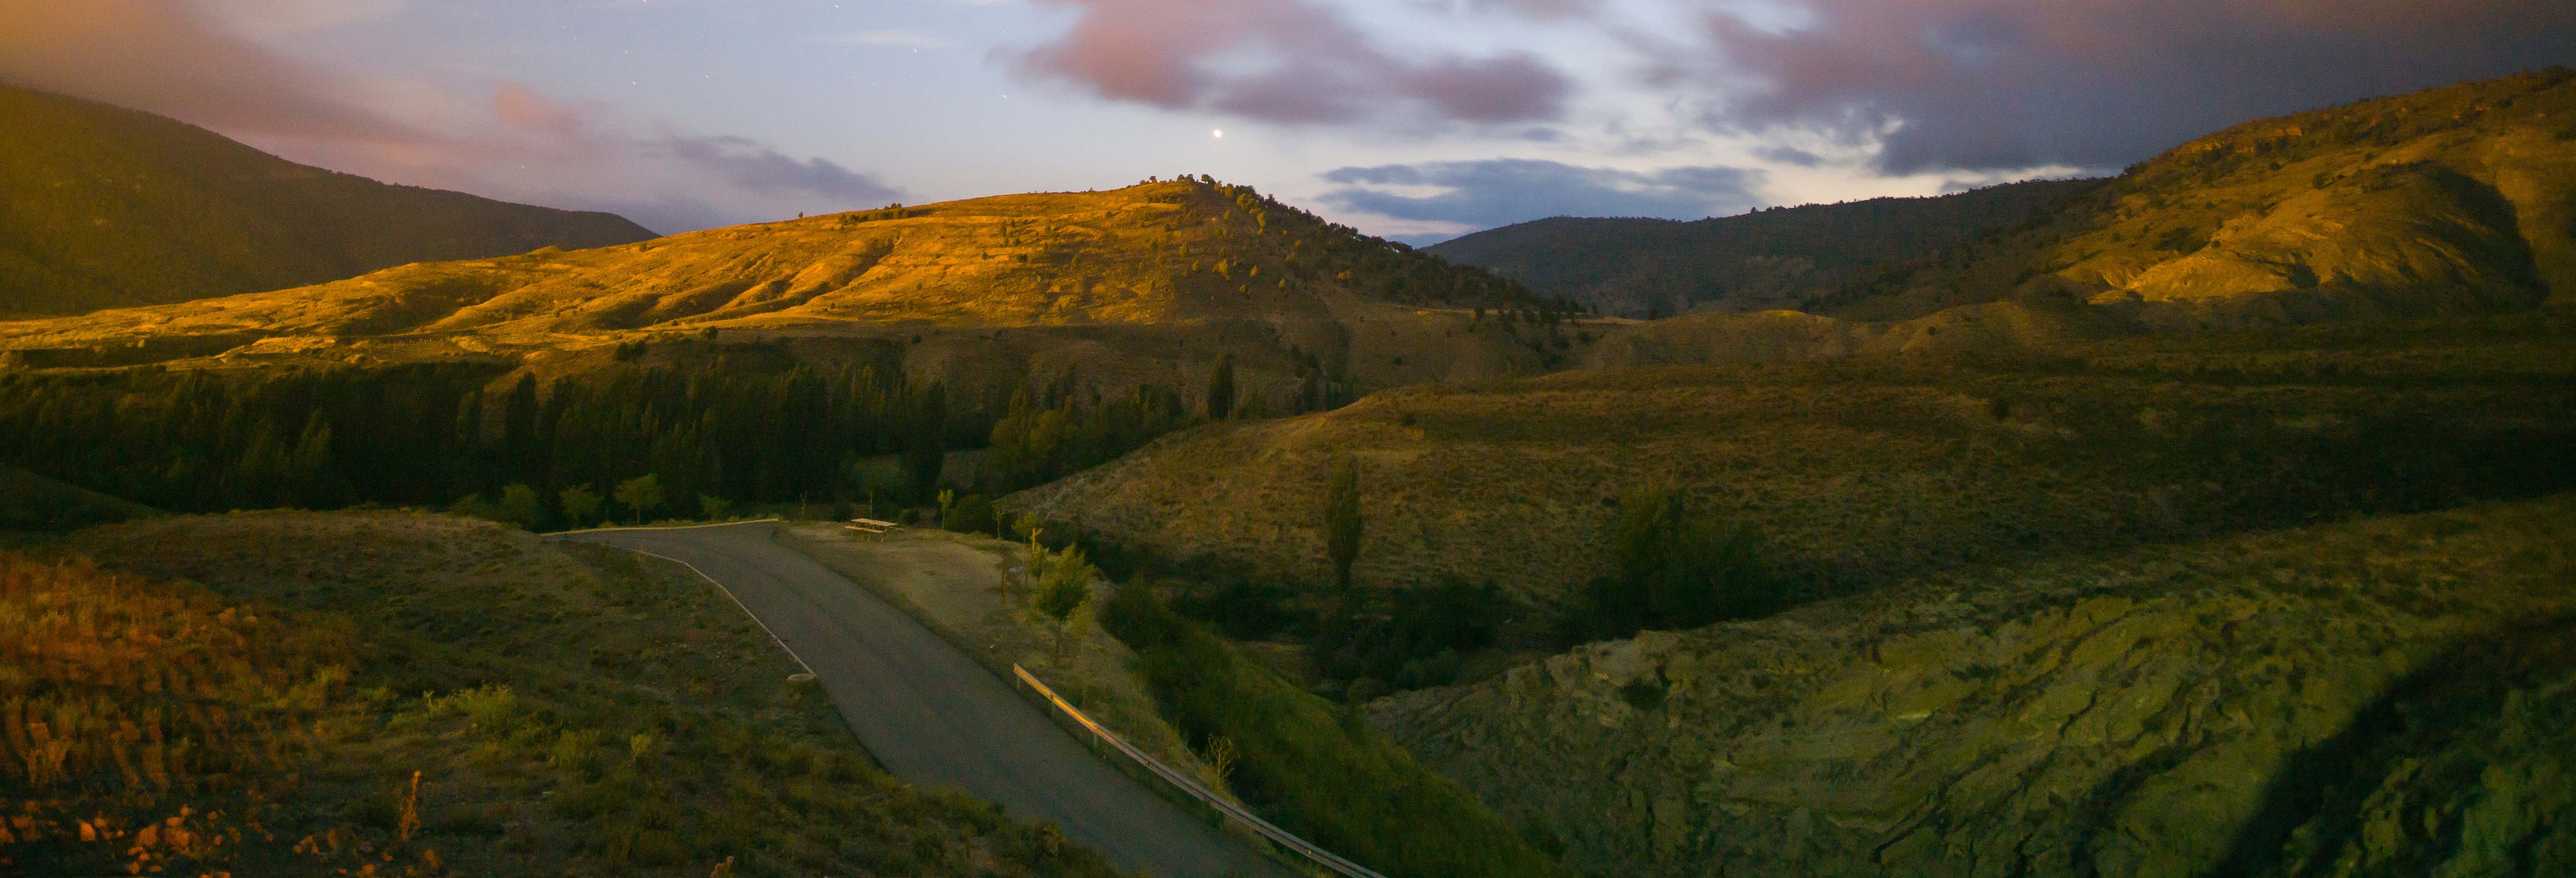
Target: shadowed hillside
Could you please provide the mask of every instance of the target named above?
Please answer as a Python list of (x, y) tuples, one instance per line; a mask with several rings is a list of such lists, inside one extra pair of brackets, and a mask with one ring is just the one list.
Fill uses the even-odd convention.
[(0, 85), (0, 238), (0, 315), (67, 314), (103, 308), (169, 303), (319, 283), (410, 262), (490, 257), (550, 246), (593, 247), (648, 239), (652, 233), (620, 217), (499, 202), (454, 192), (399, 186), (286, 162), (202, 129), (155, 115)]
[(1661, 219), (1556, 217), (1475, 233), (1430, 247), (1426, 251), (1458, 263), (1489, 268), (1544, 295), (1570, 298), (1600, 313), (1631, 317), (1670, 316), (1698, 311), (1737, 312), (1790, 308), (1815, 291), (1888, 266), (1933, 255), (1992, 231), (2045, 219), (2045, 211), (2100, 184), (2098, 180), (2021, 182), (1931, 198), (1884, 198), (1838, 204), (1775, 208), (1744, 215), (1685, 222)]

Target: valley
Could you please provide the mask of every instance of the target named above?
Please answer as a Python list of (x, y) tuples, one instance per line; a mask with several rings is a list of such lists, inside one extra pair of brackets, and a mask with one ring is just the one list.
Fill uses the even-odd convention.
[[(488, 236), (358, 259), (257, 244), (259, 269), (181, 259), (209, 235), (150, 232), (158, 250), (21, 209), (6, 221), (55, 235), (0, 264), (0, 333), (0, 628), (0, 866), (60, 872), (161, 868), (244, 874), (1008, 875), (1217, 874), (1209, 849), (1266, 870), (1285, 862), (1120, 776), (1009, 693), (1008, 668), (1030, 668), (1136, 746), (1286, 830), (1385, 875), (2557, 875), (2576, 863), (2576, 776), (2558, 734), (2576, 712), (2576, 559), (2576, 72), (2559, 67), (2243, 123), (2100, 177), (1679, 220), (1551, 217), (1416, 250), (1209, 175), (848, 211), (654, 237), (516, 206), (369, 210), (458, 221)], [(183, 153), (150, 173), (200, 173), (205, 204), (254, 205), (243, 176), (311, 181), (291, 165), (171, 121), (9, 90), (48, 126), (125, 125)], [(684, 567), (612, 546), (701, 559), (754, 591), (740, 606)], [(834, 651), (819, 686), (761, 629)], [(1007, 712), (1020, 745), (941, 728)], [(166, 208), (265, 235), (251, 218)]]

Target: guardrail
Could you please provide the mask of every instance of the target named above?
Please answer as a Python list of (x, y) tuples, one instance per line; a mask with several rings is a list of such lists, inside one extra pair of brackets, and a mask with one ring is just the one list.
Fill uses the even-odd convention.
[(1012, 669), (1019, 681), (1027, 685), (1080, 726), (1166, 783), (1278, 845), (1347, 878), (1386, 878), (1380, 874), (1323, 849), (1269, 823), (1258, 816), (1209, 790), (1195, 779), (1160, 762), (1094, 721), (1020, 666), (1014, 663)]

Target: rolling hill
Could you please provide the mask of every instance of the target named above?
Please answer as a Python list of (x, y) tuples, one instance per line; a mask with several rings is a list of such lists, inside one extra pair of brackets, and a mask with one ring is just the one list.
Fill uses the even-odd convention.
[(2015, 297), (2061, 297), (2089, 303), (2154, 330), (2516, 311), (2548, 303), (2576, 304), (2576, 70), (2558, 67), (2534, 73), (2464, 84), (2240, 125), (2167, 151), (2057, 209), (2050, 222), (1959, 246), (1935, 258), (1857, 278), (1802, 305), (1806, 310), (1864, 320), (1903, 319), (1965, 304)]
[(546, 246), (593, 247), (644, 240), (654, 234), (618, 216), (505, 203), (447, 191), (392, 185), (288, 162), (193, 126), (155, 115), (0, 84), (0, 213), (0, 316), (80, 313), (94, 309), (170, 303), (313, 284), (407, 263), (512, 255)]
[(1336, 226), (1238, 187), (1203, 179), (1148, 183), (1115, 191), (1002, 196), (703, 231), (630, 245), (565, 251), (549, 249), (504, 258), (412, 264), (321, 285), (0, 325), (0, 361), (28, 368), (164, 365), (199, 367), (445, 362), (526, 363), (551, 378), (610, 362), (612, 352), (643, 350), (646, 362), (698, 340), (797, 339), (797, 358), (833, 364), (893, 357), (914, 380), (1017, 388), (1032, 373), (1052, 379), (1069, 368), (1113, 395), (1143, 384), (1200, 386), (1223, 355), (1238, 360), (1245, 397), (1280, 409), (1325, 374), (1340, 385), (1372, 389), (1423, 381), (1544, 370), (1562, 362), (1570, 341), (1537, 318), (1566, 310), (1482, 269), (1464, 268)]
[(2186, 539), (2349, 515), (2424, 510), (2473, 499), (2576, 486), (2576, 475), (2547, 449), (2576, 435), (2569, 320), (2512, 314), (2475, 321), (2114, 340), (2061, 345), (2050, 359), (1979, 363), (1948, 358), (1855, 357), (1819, 362), (1582, 370), (1535, 378), (1395, 389), (1325, 414), (1191, 428), (1102, 467), (1004, 499), (1004, 507), (1175, 562), (1198, 558), (1318, 594), (1328, 582), (1322, 512), (1332, 465), (1357, 463), (1367, 527), (1354, 575), (1363, 586), (1422, 590), (1448, 579), (1487, 582), (1544, 607), (1609, 569), (1608, 533), (1626, 493), (1671, 482), (1763, 536), (1765, 564), (1823, 594), (1870, 588), (1951, 566)]
[(1630, 317), (1670, 316), (1703, 311), (1731, 313), (1794, 307), (1812, 291), (1890, 266), (1935, 255), (1984, 234), (2036, 220), (2047, 210), (2100, 184), (2096, 179), (2015, 183), (1929, 198), (1883, 198), (1837, 204), (1774, 208), (1738, 216), (1689, 221), (1633, 218), (1549, 218), (1475, 233), (1426, 248), (1427, 252), (1461, 264), (1485, 267), (1524, 284), (1540, 294), (1570, 298), (1599, 313)]

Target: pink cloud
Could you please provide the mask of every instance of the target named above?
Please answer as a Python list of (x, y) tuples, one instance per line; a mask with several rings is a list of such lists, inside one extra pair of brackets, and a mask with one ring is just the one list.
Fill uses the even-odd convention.
[(1071, 82), (1108, 98), (1174, 109), (1209, 110), (1284, 123), (1348, 123), (1376, 117), (1410, 116), (1478, 123), (1552, 120), (1561, 114), (1572, 83), (1560, 72), (1527, 52), (1478, 57), (1445, 54), (1422, 58), (1403, 57), (1378, 46), (1327, 8), (1308, 0), (1041, 0), (1081, 10), (1081, 19), (1056, 42), (1008, 55), (1023, 76)]

